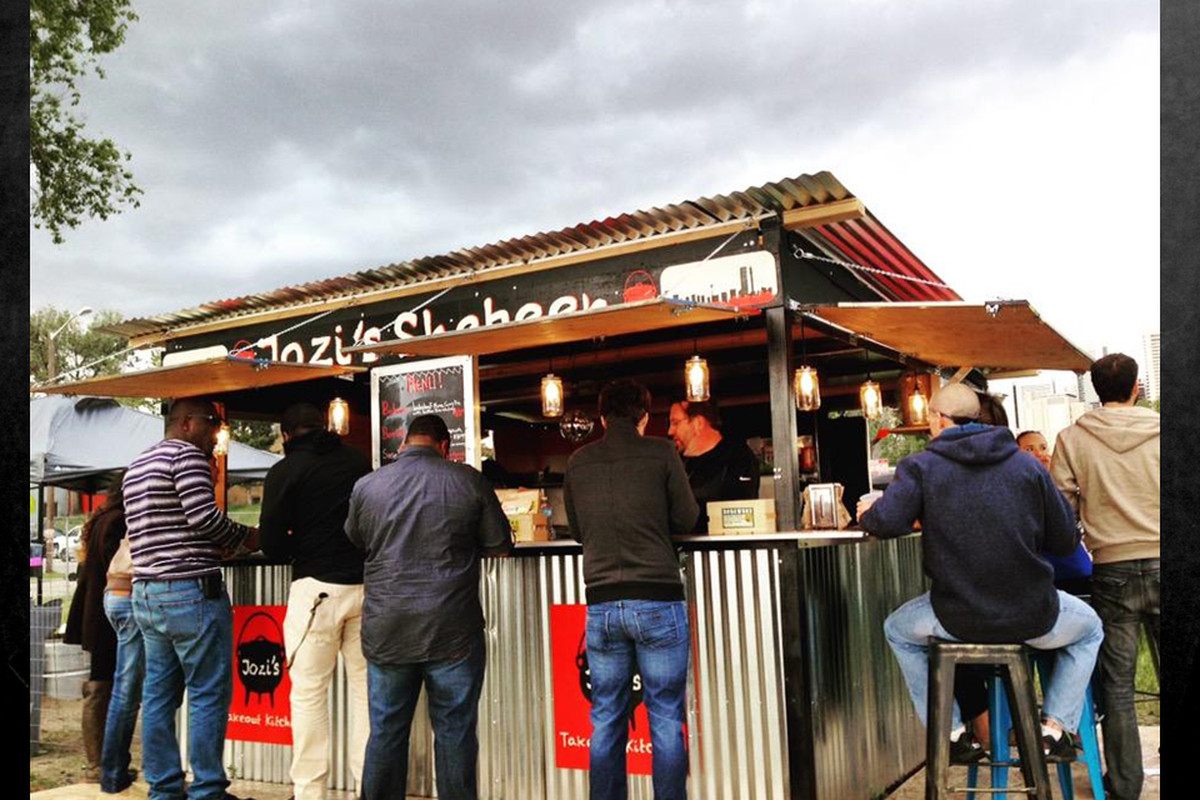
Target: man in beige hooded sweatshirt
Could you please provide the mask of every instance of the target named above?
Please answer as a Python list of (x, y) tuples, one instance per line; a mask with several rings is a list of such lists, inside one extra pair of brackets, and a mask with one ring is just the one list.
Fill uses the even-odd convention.
[(1108, 796), (1114, 800), (1133, 800), (1140, 795), (1144, 777), (1134, 701), (1134, 688), (1140, 625), (1145, 623), (1156, 653), (1160, 628), (1160, 416), (1155, 411), (1137, 406), (1137, 363), (1120, 352), (1103, 357), (1091, 365), (1091, 380), (1103, 406), (1086, 414), (1058, 435), (1051, 466), (1052, 476), (1079, 514), (1094, 561), (1092, 604), (1104, 623), (1104, 639), (1098, 660), (1105, 712), (1103, 726)]

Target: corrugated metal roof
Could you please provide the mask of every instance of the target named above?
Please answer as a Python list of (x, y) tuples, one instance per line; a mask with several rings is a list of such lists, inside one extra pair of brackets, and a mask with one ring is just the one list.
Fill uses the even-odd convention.
[[(810, 207), (855, 197), (831, 173), (824, 171), (724, 194), (621, 215), (548, 232), (384, 266), (347, 275), (214, 302), (152, 317), (129, 319), (105, 329), (130, 338), (154, 335), (199, 324), (215, 323), (266, 312), (305, 307), (319, 302), (355, 297), (414, 284), (469, 275), (479, 270), (516, 266), (585, 252), (624, 242), (647, 241), (677, 233), (762, 218), (793, 209)], [(868, 211), (862, 219), (831, 223), (804, 230), (804, 235), (837, 258), (896, 273), (936, 281), (937, 277)], [(859, 275), (889, 300), (960, 299), (952, 290), (865, 273)]]

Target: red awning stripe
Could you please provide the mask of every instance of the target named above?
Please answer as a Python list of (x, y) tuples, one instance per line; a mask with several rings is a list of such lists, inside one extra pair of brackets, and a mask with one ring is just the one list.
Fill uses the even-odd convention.
[[(862, 244), (874, 258), (868, 257), (867, 265), (890, 271), (899, 275), (929, 280), (915, 271), (905, 260), (902, 255), (895, 252), (875, 235), (875, 231), (861, 225), (855, 219), (844, 223), (850, 237)], [(935, 287), (913, 281), (901, 281), (907, 288), (906, 293), (916, 300), (933, 300), (940, 299)]]
[[(945, 283), (930, 269), (906, 246), (895, 237), (878, 219), (868, 216), (862, 222), (871, 229), (877, 238), (884, 242), (895, 252), (900, 254), (904, 261), (910, 265), (914, 272), (915, 277)], [(947, 287), (930, 287), (937, 295), (936, 299), (957, 301), (962, 299), (954, 290)]]
[[(871, 255), (850, 239), (849, 232), (842, 224), (835, 223), (831, 225), (818, 225), (817, 230), (840, 255), (842, 259), (866, 266), (874, 266), (878, 269), (887, 269), (887, 267), (877, 265)], [(869, 272), (859, 271), (858, 275), (882, 290), (884, 296), (891, 300), (913, 300), (912, 286), (895, 278), (884, 277), (876, 272)]]

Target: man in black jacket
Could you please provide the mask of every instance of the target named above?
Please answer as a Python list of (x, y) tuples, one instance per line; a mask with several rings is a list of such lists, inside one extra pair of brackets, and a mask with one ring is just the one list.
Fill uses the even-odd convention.
[(582, 543), (587, 602), (587, 648), (592, 694), (589, 794), (595, 800), (626, 797), (626, 750), (629, 726), (629, 704), (635, 672), (640, 674), (651, 729), (654, 795), (658, 799), (686, 797), (688, 763), (684, 735), (687, 666), (689, 661), (689, 625), (679, 565), (670, 535), (690, 532), (699, 512), (679, 457), (670, 441), (642, 437), (651, 408), (649, 391), (631, 380), (611, 382), (601, 393), (598, 406), (606, 434), (601, 441), (582, 447), (569, 458), (563, 494), (572, 535)]
[(696, 402), (680, 400), (670, 406), (668, 435), (672, 438), (682, 458), (689, 483), (700, 510), (693, 532), (699, 534), (708, 533), (707, 502), (753, 499), (758, 497), (760, 481), (760, 467), (758, 459), (744, 441), (732, 439), (723, 435), (721, 417), (716, 405), (713, 401)]
[(365, 454), (343, 443), (337, 435), (325, 430), (323, 415), (317, 407), (303, 402), (287, 408), (281, 422), (286, 457), (270, 469), (266, 478), (260, 524), (262, 549), (270, 558), (292, 562), (292, 581), (283, 632), (290, 666), (293, 751), (291, 770), (295, 800), (323, 800), (326, 796), (329, 719), (327, 693), (341, 651), (350, 689), (350, 768), (360, 786), (369, 723), (366, 686), (366, 664), (361, 645), (364, 557), (343, 532), (354, 482), (372, 470)]

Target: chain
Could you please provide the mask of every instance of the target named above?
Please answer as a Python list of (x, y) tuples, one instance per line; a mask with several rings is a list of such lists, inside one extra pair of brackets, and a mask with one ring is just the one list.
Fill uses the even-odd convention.
[(801, 249), (800, 245), (793, 245), (793, 257), (825, 262), (850, 269), (888, 276), (890, 278), (939, 287), (953, 290), (945, 284), (940, 282), (908, 276), (886, 270), (875, 268), (818, 255)]

